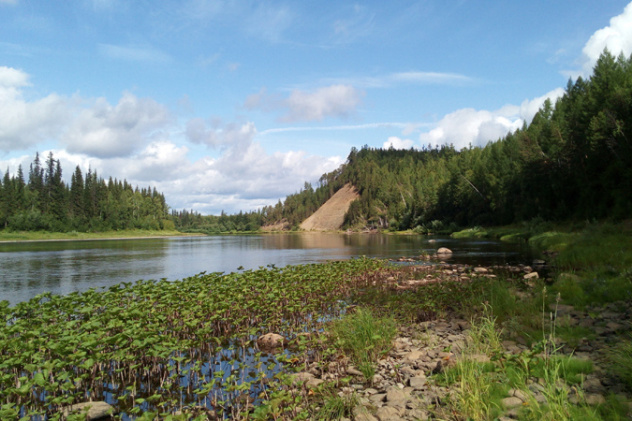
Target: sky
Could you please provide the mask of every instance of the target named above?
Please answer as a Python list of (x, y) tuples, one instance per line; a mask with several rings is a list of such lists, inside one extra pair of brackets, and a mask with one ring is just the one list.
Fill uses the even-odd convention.
[(632, 3), (615, 0), (490, 0), (350, 1), (151, 0), (0, 0), (0, 171), (15, 174), (20, 164), (26, 174), (36, 152), (59, 159), (67, 181), (77, 165), (86, 173), (90, 168), (106, 179), (112, 177), (163, 192), (171, 209), (191, 209), (206, 215), (256, 210), (298, 191), (344, 163), (352, 147), (415, 148), (451, 144), (457, 148), (483, 146), (530, 122), (545, 99), (561, 97), (569, 79), (589, 76), (600, 53), (607, 47), (614, 54), (632, 54)]

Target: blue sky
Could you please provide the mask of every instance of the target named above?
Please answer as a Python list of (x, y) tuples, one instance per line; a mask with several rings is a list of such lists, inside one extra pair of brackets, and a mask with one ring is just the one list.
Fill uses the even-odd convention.
[(423, 145), (453, 144), (458, 148), (487, 144), (528, 122), (546, 98), (559, 98), (569, 78), (588, 76), (602, 49), (632, 54), (632, 5), (617, 0), (501, 1), (311, 1), (185, 0), (181, 1), (71, 0), (56, 2), (40, 0), (0, 0), (0, 169), (14, 173), (20, 163), (26, 171), (37, 150), (44, 156), (52, 151), (69, 177), (76, 165), (143, 186), (156, 186), (174, 209), (193, 209), (206, 214), (254, 209), (274, 203), (343, 163), (352, 146), (419, 148)]

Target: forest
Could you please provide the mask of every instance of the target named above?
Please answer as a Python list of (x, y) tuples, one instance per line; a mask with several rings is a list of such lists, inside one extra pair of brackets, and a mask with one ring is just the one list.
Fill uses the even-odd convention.
[(51, 151), (43, 165), (38, 153), (30, 166), (27, 181), (20, 165), (15, 176), (10, 176), (8, 169), (0, 182), (0, 228), (7, 230), (18, 231), (89, 232), (98, 232), (125, 229), (173, 229), (174, 225), (169, 216), (169, 211), (164, 195), (151, 188), (132, 187), (128, 182), (110, 178), (107, 182), (94, 171), (90, 170), (84, 175), (78, 165), (72, 175), (70, 184), (64, 183), (60, 161), (56, 160)]
[(256, 231), (267, 225), (281, 224), (288, 229), (295, 229), (346, 183), (354, 184), (360, 194), (347, 213), (344, 228), (431, 231), (477, 225), (502, 225), (525, 221), (620, 220), (632, 213), (632, 57), (614, 56), (605, 50), (596, 64), (591, 77), (568, 81), (564, 95), (554, 103), (547, 100), (530, 123), (500, 139), (492, 140), (484, 147), (472, 147), (456, 150), (452, 145), (405, 150), (368, 148), (352, 149), (345, 163), (332, 172), (322, 175), (316, 187), (307, 182), (301, 190), (272, 205), (250, 212), (205, 216), (193, 210), (169, 210), (163, 195), (150, 188), (142, 189), (111, 178), (107, 182), (90, 169), (85, 176), (77, 166), (68, 186), (63, 180), (59, 162), (50, 154), (42, 166), (38, 154), (30, 167), (27, 182), (21, 168), (12, 178), (7, 171), (0, 183), (0, 227), (12, 230), (95, 231), (141, 228), (148, 229), (176, 228), (181, 231), (211, 233)]
[(528, 125), (482, 147), (471, 147), (457, 150), (452, 146), (405, 150), (362, 148), (352, 149), (345, 164), (333, 172), (322, 176), (316, 189), (308, 184), (301, 191), (287, 197), (283, 203), (264, 208), (259, 214), (264, 225), (284, 220), (294, 228), (346, 183), (350, 182), (360, 191), (361, 199), (353, 203), (346, 217), (345, 228), (364, 228), (435, 230), (449, 226), (500, 225), (533, 220), (559, 221), (568, 220), (620, 220), (632, 214), (632, 58), (615, 57), (606, 50), (599, 59), (590, 78), (569, 80), (564, 95), (553, 104), (548, 99)]

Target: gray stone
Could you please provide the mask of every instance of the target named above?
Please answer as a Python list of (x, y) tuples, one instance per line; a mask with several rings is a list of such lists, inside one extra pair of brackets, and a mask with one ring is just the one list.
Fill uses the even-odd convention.
[(424, 351), (416, 350), (414, 350), (404, 355), (404, 360), (411, 363), (422, 359), (428, 354)]
[(509, 392), (509, 396), (517, 397), (518, 398), (523, 402), (527, 402), (529, 399), (529, 395), (525, 391), (518, 389), (510, 389)]
[(347, 374), (357, 376), (363, 376), (363, 373), (358, 370), (354, 367), (353, 366), (349, 366), (348, 368), (347, 366), (346, 372)]
[(425, 410), (419, 409), (421, 408), (417, 408), (412, 410), (411, 410), (408, 415), (413, 419), (417, 421), (427, 421), (429, 418), (429, 412)]
[(391, 407), (395, 407), (399, 409), (404, 409), (410, 397), (410, 395), (403, 390), (396, 387), (391, 387), (387, 390), (386, 399), (387, 405)]
[(260, 349), (266, 350), (278, 348), (283, 347), (285, 342), (285, 338), (279, 334), (273, 333), (268, 333), (261, 336), (257, 339), (257, 344)]
[(68, 417), (72, 413), (77, 413), (86, 412), (86, 420), (90, 421), (92, 420), (111, 419), (112, 415), (116, 413), (115, 408), (103, 401), (97, 401), (93, 402), (84, 402), (61, 408), (60, 410), (64, 417)]
[(377, 406), (381, 406), (384, 401), (385, 401), (386, 397), (386, 393), (377, 393), (379, 394), (374, 394), (369, 397), (370, 402), (374, 405)]
[(585, 399), (587, 404), (590, 405), (596, 405), (605, 404), (606, 400), (603, 395), (592, 393), (594, 394), (589, 394), (585, 395)]
[(516, 397), (512, 396), (513, 397), (508, 397), (503, 399), (502, 401), (502, 405), (506, 408), (513, 408), (522, 405), (523, 401), (520, 399)]
[(437, 255), (442, 257), (444, 256), (448, 256), (452, 255), (452, 250), (449, 249), (444, 247), (442, 247), (437, 250)]
[(401, 412), (399, 409), (389, 406), (383, 406), (376, 411), (377, 418), (381, 421), (397, 421), (401, 420)]
[(356, 406), (353, 410), (354, 420), (357, 421), (378, 421), (378, 419), (369, 412), (368, 408), (367, 408), (363, 406)]
[(423, 390), (425, 387), (427, 383), (427, 378), (424, 376), (417, 376), (409, 379), (409, 385), (415, 390)]

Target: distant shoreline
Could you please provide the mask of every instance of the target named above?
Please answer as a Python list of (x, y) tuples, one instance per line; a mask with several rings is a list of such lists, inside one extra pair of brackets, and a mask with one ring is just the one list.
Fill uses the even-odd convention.
[(16, 238), (3, 238), (5, 233), (0, 233), (0, 244), (34, 243), (37, 242), (60, 242), (85, 241), (131, 240), (152, 239), (160, 239), (178, 237), (190, 237), (205, 236), (204, 234), (192, 233), (185, 233), (173, 231), (164, 232), (156, 231), (149, 232), (147, 231), (140, 231), (137, 235), (130, 231), (126, 231), (122, 232), (112, 231), (113, 232), (95, 233), (77, 233), (75, 236), (67, 233), (31, 233), (25, 232), (15, 233)]

